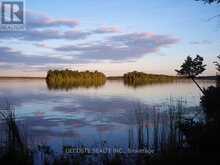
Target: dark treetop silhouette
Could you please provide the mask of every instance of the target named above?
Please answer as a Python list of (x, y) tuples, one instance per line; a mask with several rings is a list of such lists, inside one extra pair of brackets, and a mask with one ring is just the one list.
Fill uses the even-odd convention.
[(220, 72), (220, 54), (217, 58), (219, 59), (219, 63), (218, 61), (216, 61), (214, 63), (216, 66), (217, 71)]
[(202, 57), (198, 55), (193, 59), (191, 58), (193, 57), (188, 56), (187, 58), (181, 66), (180, 68), (182, 69), (178, 70), (174, 70), (176, 71), (178, 75), (188, 77), (186, 78), (191, 78), (193, 81), (204, 95), (204, 89), (202, 89), (196, 81), (195, 79), (196, 77), (197, 76), (206, 70), (205, 67), (207, 66), (203, 64), (203, 57)]
[(206, 3), (210, 3), (208, 4), (215, 3), (220, 3), (220, 0), (195, 0), (198, 1), (204, 1)]

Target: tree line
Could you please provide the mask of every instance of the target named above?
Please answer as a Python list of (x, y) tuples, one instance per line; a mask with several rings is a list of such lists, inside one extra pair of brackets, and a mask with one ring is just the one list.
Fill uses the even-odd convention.
[(135, 86), (148, 84), (152, 83), (156, 83), (169, 82), (174, 80), (178, 77), (174, 76), (172, 76), (157, 74), (149, 74), (142, 72), (132, 71), (134, 72), (129, 72), (125, 74), (124, 73), (123, 79), (124, 77), (124, 83), (128, 85), (133, 85)]
[(76, 87), (97, 87), (105, 84), (106, 78), (105, 74), (97, 71), (92, 72), (90, 71), (82, 71), (82, 72), (75, 70), (77, 71), (74, 71), (66, 69), (67, 70), (49, 70), (47, 73), (46, 81), (49, 89), (64, 89), (62, 88), (68, 89)]

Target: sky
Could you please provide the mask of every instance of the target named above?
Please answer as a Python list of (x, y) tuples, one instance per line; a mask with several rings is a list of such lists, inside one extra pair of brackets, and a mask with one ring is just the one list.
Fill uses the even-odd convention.
[(175, 75), (175, 69), (178, 69), (181, 64), (188, 55), (194, 57), (198, 54), (204, 57), (204, 62), (208, 65), (203, 75), (216, 75), (216, 70), (213, 62), (220, 53), (220, 17), (211, 18), (220, 13), (220, 5), (214, 4), (211, 5), (192, 0), (177, 1), (173, 0), (110, 0), (106, 1), (102, 0), (35, 0), (25, 0), (25, 30), (20, 32), (6, 32), (0, 31), (0, 76), (45, 76), (47, 71), (51, 69), (98, 70), (109, 76), (119, 76), (134, 70), (150, 73)]

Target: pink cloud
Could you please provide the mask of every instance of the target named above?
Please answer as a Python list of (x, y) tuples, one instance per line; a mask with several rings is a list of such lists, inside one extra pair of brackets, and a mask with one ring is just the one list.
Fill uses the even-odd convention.
[(115, 27), (103, 27), (99, 28), (93, 31), (95, 33), (120, 33), (121, 31), (119, 28)]
[(37, 28), (48, 27), (65, 26), (72, 28), (80, 24), (78, 20), (70, 19), (58, 19), (52, 18), (48, 16), (45, 14), (35, 12), (31, 11), (27, 11), (26, 16), (27, 14), (27, 26), (31, 28)]

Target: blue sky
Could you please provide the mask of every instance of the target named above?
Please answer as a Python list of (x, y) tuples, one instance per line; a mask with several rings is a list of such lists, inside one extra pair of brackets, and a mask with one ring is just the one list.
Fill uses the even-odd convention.
[(26, 0), (26, 31), (22, 32), (0, 32), (0, 75), (7, 76), (44, 76), (48, 69), (59, 69), (68, 68), (82, 70), (99, 70), (109, 75), (121, 75), (126, 72), (136, 70), (153, 73), (171, 74), (175, 74), (174, 69), (178, 68), (187, 55), (195, 56), (199, 54), (204, 57), (205, 61), (208, 65), (207, 70), (203, 75), (215, 75), (216, 71), (213, 62), (220, 53), (220, 18), (208, 19), (220, 13), (220, 5), (210, 5), (192, 0), (186, 0), (179, 2), (175, 0), (111, 0), (107, 1), (99, 0), (67, 0), (63, 1), (57, 0)]

